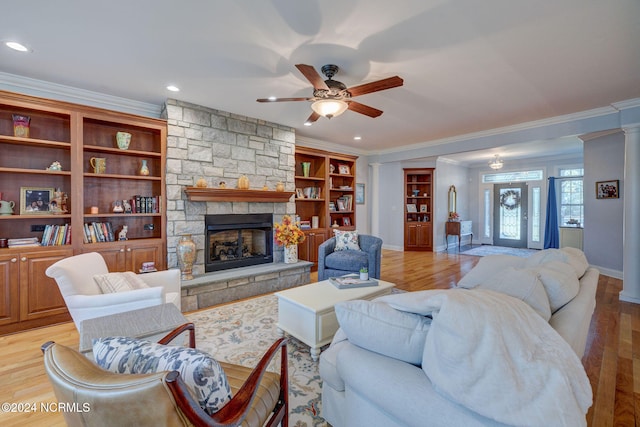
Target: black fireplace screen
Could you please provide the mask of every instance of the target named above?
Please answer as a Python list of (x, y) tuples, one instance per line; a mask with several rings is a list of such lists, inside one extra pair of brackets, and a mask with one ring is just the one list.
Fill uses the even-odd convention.
[(207, 233), (207, 244), (205, 250), (205, 271), (208, 272), (273, 262), (272, 247), (273, 247), (272, 220), (272, 214), (230, 214), (228, 215), (205, 215), (205, 222)]

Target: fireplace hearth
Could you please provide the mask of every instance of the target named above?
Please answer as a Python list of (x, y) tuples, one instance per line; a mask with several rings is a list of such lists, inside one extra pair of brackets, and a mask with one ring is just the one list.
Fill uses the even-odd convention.
[(273, 263), (273, 233), (272, 229), (273, 219), (272, 214), (223, 214), (219, 215), (205, 215), (206, 240), (205, 249), (205, 272), (211, 272), (268, 263)]

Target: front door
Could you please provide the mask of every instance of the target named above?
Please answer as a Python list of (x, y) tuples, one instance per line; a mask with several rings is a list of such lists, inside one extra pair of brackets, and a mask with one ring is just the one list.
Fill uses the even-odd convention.
[(528, 239), (527, 234), (527, 214), (528, 210), (527, 197), (527, 183), (516, 183), (514, 184), (498, 184), (494, 185), (494, 211), (493, 244), (499, 246), (526, 248)]

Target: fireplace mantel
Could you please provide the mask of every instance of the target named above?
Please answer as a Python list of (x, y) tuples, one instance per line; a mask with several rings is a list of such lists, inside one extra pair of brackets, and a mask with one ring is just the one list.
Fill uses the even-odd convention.
[(284, 192), (264, 190), (236, 189), (206, 188), (200, 187), (185, 187), (185, 191), (190, 201), (215, 202), (278, 202), (285, 203), (289, 201), (294, 192)]

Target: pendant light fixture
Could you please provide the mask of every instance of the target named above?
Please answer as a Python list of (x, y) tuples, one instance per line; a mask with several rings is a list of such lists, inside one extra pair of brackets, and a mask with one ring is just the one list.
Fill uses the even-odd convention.
[(494, 159), (488, 162), (489, 165), (492, 169), (497, 170), (501, 169), (503, 166), (503, 160), (501, 160), (498, 154), (495, 154)]

